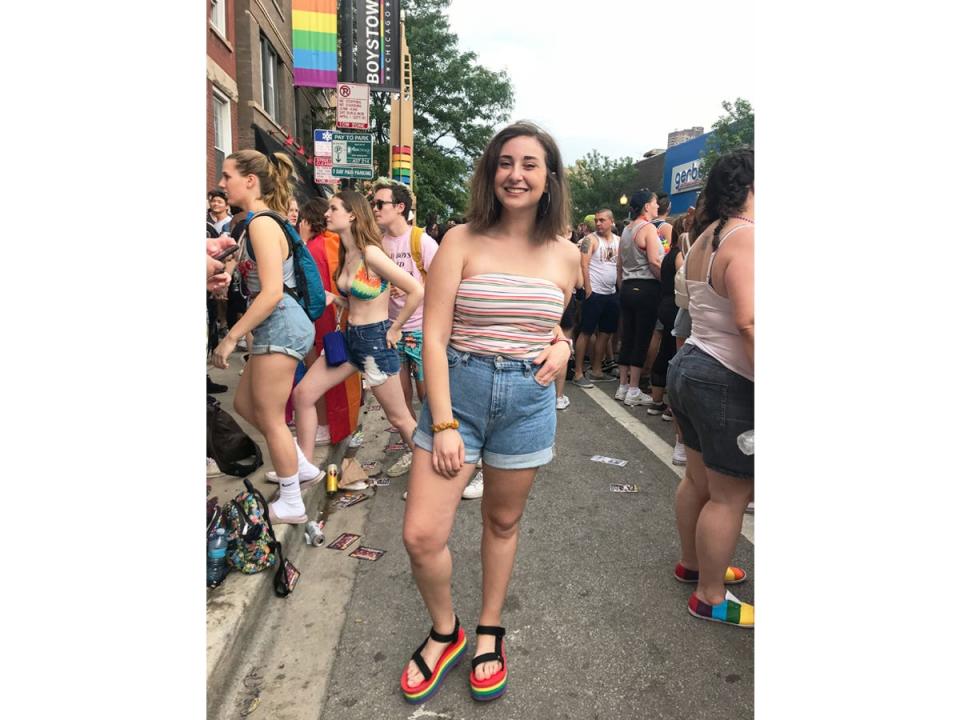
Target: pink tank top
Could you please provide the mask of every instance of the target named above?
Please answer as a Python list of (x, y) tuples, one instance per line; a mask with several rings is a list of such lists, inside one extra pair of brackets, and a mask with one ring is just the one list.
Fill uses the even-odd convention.
[[(713, 251), (709, 263), (705, 282), (686, 279), (689, 298), (689, 310), (692, 322), (691, 336), (687, 341), (704, 351), (727, 368), (751, 381), (754, 381), (754, 367), (747, 354), (738, 329), (734, 321), (731, 301), (718, 294), (710, 284), (712, 269), (717, 251)], [(748, 225), (742, 223), (732, 228), (721, 237), (717, 250), (730, 235), (737, 230)]]

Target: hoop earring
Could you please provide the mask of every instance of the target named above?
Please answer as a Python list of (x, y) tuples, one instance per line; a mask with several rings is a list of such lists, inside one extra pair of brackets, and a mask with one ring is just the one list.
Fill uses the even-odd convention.
[[(538, 216), (542, 217), (542, 216), (546, 215), (549, 210), (551, 202), (551, 196), (549, 191), (545, 191), (544, 195), (541, 196), (541, 198), (538, 204)], [(544, 196), (546, 197), (546, 204), (544, 207), (543, 200)]]

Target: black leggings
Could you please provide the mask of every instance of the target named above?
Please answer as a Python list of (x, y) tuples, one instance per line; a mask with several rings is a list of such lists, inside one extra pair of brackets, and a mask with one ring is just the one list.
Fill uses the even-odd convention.
[(652, 279), (635, 279), (623, 281), (620, 293), (622, 331), (619, 364), (639, 367), (643, 366), (656, 323), (661, 291), (659, 281)]
[(658, 353), (651, 369), (651, 385), (660, 388), (666, 388), (668, 364), (676, 352), (676, 339), (670, 334), (673, 329), (678, 309), (672, 296), (662, 298), (658, 310), (658, 317), (664, 327)]

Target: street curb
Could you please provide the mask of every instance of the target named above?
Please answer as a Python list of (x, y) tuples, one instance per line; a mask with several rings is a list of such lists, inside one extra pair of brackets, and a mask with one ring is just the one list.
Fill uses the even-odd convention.
[[(214, 678), (222, 678), (231, 673), (243, 657), (245, 648), (241, 638), (250, 636), (245, 630), (259, 622), (269, 602), (283, 602), (282, 598), (276, 597), (273, 588), (275, 566), (254, 575), (247, 576), (234, 572), (230, 573), (221, 593), (208, 598), (206, 606), (208, 644), (212, 634), (219, 639), (207, 647), (207, 711), (224, 701), (214, 689), (226, 687), (224, 683), (213, 683)], [(318, 510), (323, 510), (326, 500), (325, 483), (320, 483), (304, 492), (304, 503), (309, 517), (315, 520)], [(285, 549), (302, 540), (303, 525), (281, 525), (276, 528), (277, 538)], [(332, 463), (340, 465), (349, 447), (349, 435), (331, 448), (323, 468)]]

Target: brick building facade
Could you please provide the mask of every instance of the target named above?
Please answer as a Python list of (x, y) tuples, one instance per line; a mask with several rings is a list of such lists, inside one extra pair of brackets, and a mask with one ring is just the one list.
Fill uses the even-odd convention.
[(206, 80), (207, 123), (207, 189), (215, 187), (219, 179), (223, 158), (242, 146), (238, 144), (240, 95), (237, 80), (237, 64), (234, 0), (203, 0), (207, 3)]

